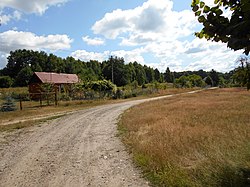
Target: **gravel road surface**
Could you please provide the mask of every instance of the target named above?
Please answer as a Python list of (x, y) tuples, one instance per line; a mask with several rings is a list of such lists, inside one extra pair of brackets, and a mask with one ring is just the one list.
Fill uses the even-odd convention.
[(124, 146), (116, 135), (117, 133), (117, 121), (120, 114), (130, 107), (144, 101), (132, 101), (128, 102), (101, 106), (77, 112), (48, 122), (38, 126), (19, 130), (7, 135), (2, 134), (0, 141), (0, 187), (28, 186), (67, 186), (71, 187), (90, 186), (148, 186), (148, 183), (140, 177), (139, 171), (131, 164), (131, 159)]
[(91, 186), (106, 186), (111, 187), (128, 186), (141, 187), (150, 185), (141, 176), (140, 172), (134, 166), (129, 155), (117, 135), (117, 123), (119, 115), (127, 109), (137, 104), (147, 101), (171, 96), (173, 95), (156, 98), (131, 101), (115, 104), (105, 105), (76, 112), (37, 126), (18, 130), (14, 132), (6, 134), (0, 133), (0, 187), (29, 186), (35, 187), (58, 186), (78, 187)]

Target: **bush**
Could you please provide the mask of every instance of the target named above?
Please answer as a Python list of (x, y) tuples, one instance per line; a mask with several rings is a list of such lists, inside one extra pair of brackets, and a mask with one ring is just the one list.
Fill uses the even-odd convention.
[(8, 88), (12, 86), (13, 82), (14, 81), (10, 78), (12, 77), (6, 76), (0, 76), (0, 88)]
[(8, 112), (17, 110), (16, 106), (13, 100), (10, 96), (8, 96), (5, 98), (5, 102), (1, 105), (1, 112)]

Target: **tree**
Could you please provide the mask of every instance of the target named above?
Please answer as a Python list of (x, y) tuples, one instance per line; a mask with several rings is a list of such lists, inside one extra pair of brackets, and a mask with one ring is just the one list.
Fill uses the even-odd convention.
[(173, 75), (170, 70), (168, 66), (164, 74), (164, 77), (165, 81), (169, 83), (173, 83), (173, 79), (174, 79)]
[(143, 66), (135, 61), (133, 64), (135, 68), (136, 80), (140, 86), (144, 84), (145, 84), (146, 80), (146, 74), (144, 69)]
[(209, 76), (208, 76), (204, 79), (206, 84), (212, 86), (213, 86), (213, 81), (211, 77)]
[(219, 82), (219, 76), (217, 71), (216, 73), (216, 71), (212, 69), (213, 70), (209, 72), (209, 76), (212, 78), (213, 84), (212, 86), (218, 86)]
[(0, 76), (0, 88), (8, 88), (12, 86), (13, 82), (13, 80), (8, 76)]
[(95, 60), (90, 60), (90, 61), (86, 63), (87, 67), (93, 70), (94, 73), (97, 78), (97, 79), (101, 78), (102, 72), (101, 66), (100, 62), (99, 62)]
[(233, 76), (234, 80), (237, 82), (242, 86), (247, 86), (248, 91), (250, 88), (250, 63), (249, 63), (247, 58), (241, 58), (237, 61), (239, 61), (240, 65), (239, 67), (235, 69), (235, 72)]
[(46, 65), (47, 59), (48, 58), (46, 53), (44, 52), (39, 52), (30, 50), (22, 49), (24, 50), (18, 49), (20, 50), (12, 51), (11, 51), (9, 56), (8, 57), (8, 62), (6, 66), (3, 70), (3, 74), (12, 78), (16, 79), (16, 77), (21, 70), (26, 67), (29, 66), (31, 67), (32, 71), (42, 71), (46, 70), (44, 69)]
[(160, 78), (162, 78), (161, 75), (161, 74), (157, 68), (154, 70), (155, 79), (156, 81), (161, 82), (162, 82), (162, 79)]
[(117, 85), (118, 86), (123, 86), (129, 83), (129, 69), (124, 63), (124, 59), (122, 58), (117, 57), (113, 57), (111, 56), (107, 61), (103, 62), (104, 66), (102, 71), (105, 79), (113, 81), (113, 83)]
[(187, 76), (184, 75), (179, 78), (175, 80), (175, 84), (181, 87), (191, 87), (191, 86), (187, 77)]
[(24, 67), (20, 72), (19, 70), (19, 73), (17, 75), (15, 83), (16, 86), (27, 86), (31, 77), (32, 77), (33, 73), (33, 72), (29, 66)]
[(11, 50), (10, 55), (9, 57), (8, 55), (8, 62), (4, 71), (5, 75), (7, 75), (11, 77), (12, 78), (16, 78), (17, 74), (25, 67), (30, 64), (31, 61), (30, 56), (31, 51), (27, 50), (23, 49), (25, 50), (17, 50), (13, 52)]
[(146, 83), (150, 83), (154, 81), (155, 79), (154, 69), (145, 65), (143, 67), (146, 74)]
[[(198, 21), (203, 24), (203, 28), (200, 32), (196, 32), (195, 35), (200, 38), (205, 38), (208, 40), (216, 41), (216, 42), (220, 41), (227, 44), (228, 47), (236, 51), (237, 50), (244, 49), (244, 53), (248, 56), (250, 49), (250, 0), (215, 0), (214, 3), (215, 5), (212, 7), (207, 6), (203, 1), (197, 0), (193, 0), (191, 6), (193, 11), (198, 18)], [(231, 17), (223, 14), (226, 10), (232, 13)]]
[(201, 76), (193, 74), (194, 75), (190, 75), (187, 77), (188, 79), (190, 83), (191, 81), (192, 87), (203, 87), (205, 84), (205, 82), (203, 81)]

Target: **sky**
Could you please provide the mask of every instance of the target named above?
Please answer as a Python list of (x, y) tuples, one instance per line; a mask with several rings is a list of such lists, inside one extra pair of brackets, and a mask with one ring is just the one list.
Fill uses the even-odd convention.
[[(175, 71), (198, 70), (202, 69), (208, 71), (212, 69), (222, 72), (227, 72), (233, 69), (238, 65), (236, 59), (241, 55), (243, 51), (233, 51), (227, 48), (226, 44), (208, 41), (196, 38), (193, 33), (201, 30), (201, 26), (195, 17), (190, 6), (192, 0), (92, 0), (0, 0), (0, 70), (6, 66), (9, 53), (17, 49), (29, 49), (48, 52), (64, 58), (70, 56), (84, 61), (97, 60), (101, 62), (108, 59), (111, 56), (123, 57), (126, 63), (137, 61), (139, 63), (156, 68), (163, 72), (169, 67), (171, 71)], [(208, 5), (212, 4), (213, 0), (204, 0)]]

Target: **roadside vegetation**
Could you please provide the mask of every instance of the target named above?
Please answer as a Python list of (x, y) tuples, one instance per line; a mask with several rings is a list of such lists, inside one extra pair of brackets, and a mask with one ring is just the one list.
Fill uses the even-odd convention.
[(249, 92), (245, 89), (235, 88), (227, 89), (222, 89), (202, 91), (198, 93), (172, 97), (167, 99), (149, 102), (136, 106), (129, 110), (122, 116), (118, 127), (120, 136), (129, 149), (132, 153), (135, 163), (141, 167), (145, 176), (156, 186), (245, 186), (250, 185), (250, 120), (249, 116), (250, 106), (250, 101)]
[[(29, 122), (26, 121), (33, 121), (35, 125), (34, 118), (49, 118), (52, 116), (60, 116), (66, 114), (66, 113), (106, 104), (121, 102), (130, 99), (140, 99), (149, 97), (153, 97), (171, 94), (186, 92), (198, 89), (200, 88), (191, 88), (181, 89), (173, 88), (173, 85), (164, 83), (161, 84), (150, 84), (143, 86), (146, 88), (139, 87), (135, 87), (127, 85), (123, 88), (117, 88), (120, 89), (119, 98), (113, 98), (113, 96), (93, 99), (74, 99), (70, 98), (66, 100), (62, 100), (58, 101), (58, 105), (55, 105), (52, 100), (49, 105), (45, 101), (41, 107), (39, 101), (33, 101), (28, 99), (22, 102), (23, 110), (20, 110), (18, 96), (17, 99), (12, 99), (8, 106), (13, 108), (7, 112), (0, 112), (0, 131), (5, 131), (6, 129), (10, 129), (21, 128), (31, 125), (25, 125)], [(9, 97), (14, 98), (20, 94), (27, 94), (27, 87), (17, 88), (0, 88), (0, 93), (2, 93), (2, 96), (0, 96), (0, 109), (6, 101), (5, 100), (5, 95)], [(10, 127), (5, 127), (8, 123)], [(79, 93), (76, 94), (79, 95)]]

